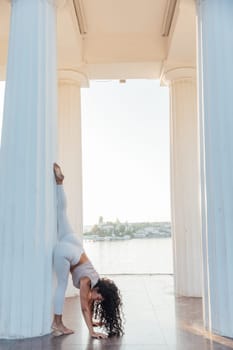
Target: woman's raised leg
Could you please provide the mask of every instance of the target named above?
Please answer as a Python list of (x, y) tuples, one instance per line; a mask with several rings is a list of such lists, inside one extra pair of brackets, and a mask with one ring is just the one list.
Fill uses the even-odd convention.
[(60, 168), (58, 164), (54, 163), (54, 172), (55, 178), (57, 185), (57, 223), (58, 239), (61, 240), (65, 236), (71, 234), (75, 233), (74, 232), (69, 222), (67, 215), (67, 202), (66, 197), (63, 186), (64, 175), (62, 173)]

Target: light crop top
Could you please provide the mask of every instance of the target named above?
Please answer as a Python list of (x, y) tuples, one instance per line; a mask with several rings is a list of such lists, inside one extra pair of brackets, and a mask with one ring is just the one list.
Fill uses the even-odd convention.
[(91, 288), (93, 288), (100, 278), (98, 274), (94, 268), (91, 262), (89, 260), (84, 263), (75, 267), (71, 274), (72, 274), (73, 285), (77, 288), (80, 288), (80, 279), (84, 277), (88, 277), (90, 279), (91, 283)]

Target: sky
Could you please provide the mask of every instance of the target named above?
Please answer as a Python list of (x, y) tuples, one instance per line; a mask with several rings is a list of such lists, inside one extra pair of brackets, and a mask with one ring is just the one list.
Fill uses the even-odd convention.
[(82, 89), (82, 111), (83, 145), (84, 220), (85, 225), (97, 222), (99, 216), (103, 216), (105, 221), (118, 219), (122, 221), (134, 222), (155, 221), (170, 221), (170, 206), (169, 133), (169, 93), (167, 87), (160, 87), (159, 82), (155, 80), (127, 80), (125, 84), (121, 84), (117, 81), (92, 82), (89, 89)]
[[(159, 82), (155, 80), (127, 80), (125, 84), (114, 81), (92, 81), (89, 88), (82, 89), (81, 93), (82, 101), (82, 138), (83, 160), (83, 219), (84, 225), (91, 225), (98, 222), (99, 217), (103, 215), (104, 221), (114, 221), (118, 218), (121, 222), (170, 221), (170, 204), (169, 131), (169, 93), (167, 87), (160, 87)], [(0, 127), (1, 129), (3, 98), (4, 84), (0, 81)]]

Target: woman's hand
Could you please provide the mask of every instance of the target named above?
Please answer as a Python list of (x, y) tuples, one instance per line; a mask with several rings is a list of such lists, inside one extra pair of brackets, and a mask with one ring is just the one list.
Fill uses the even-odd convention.
[(106, 339), (108, 336), (106, 334), (102, 333), (98, 333), (93, 331), (94, 332), (90, 333), (90, 335), (92, 338), (101, 339)]

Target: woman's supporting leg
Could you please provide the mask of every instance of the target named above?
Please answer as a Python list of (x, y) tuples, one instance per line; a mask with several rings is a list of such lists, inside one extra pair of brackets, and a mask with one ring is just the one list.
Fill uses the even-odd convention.
[(66, 334), (70, 334), (74, 332), (73, 331), (65, 327), (62, 320), (62, 316), (65, 297), (65, 292), (67, 287), (70, 268), (70, 262), (62, 255), (58, 253), (61, 251), (61, 246), (58, 246), (57, 250), (57, 252), (55, 247), (54, 261), (54, 264), (55, 270), (57, 277), (57, 285), (55, 293), (54, 302), (54, 318), (52, 326), (55, 332), (61, 333), (56, 335)]

